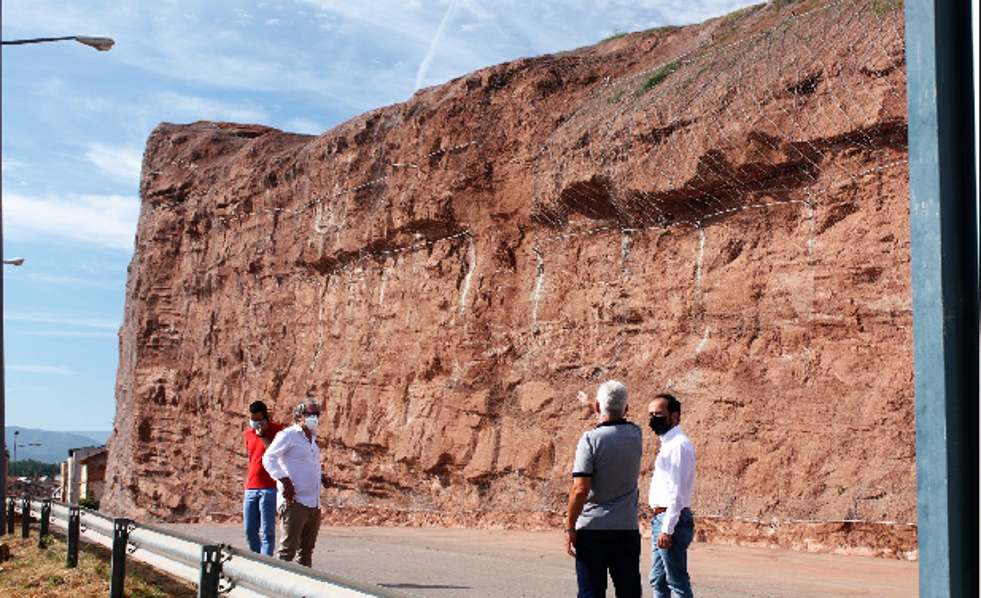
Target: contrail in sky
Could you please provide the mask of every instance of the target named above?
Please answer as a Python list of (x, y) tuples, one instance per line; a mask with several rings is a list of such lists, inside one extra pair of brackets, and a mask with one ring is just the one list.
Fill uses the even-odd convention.
[(444, 33), (448, 22), (457, 5), (457, 0), (451, 0), (435, 34), (426, 55), (421, 62), (416, 77), (415, 90), (419, 90), (422, 86), (422, 82), (426, 75), (433, 58), (437, 46)]

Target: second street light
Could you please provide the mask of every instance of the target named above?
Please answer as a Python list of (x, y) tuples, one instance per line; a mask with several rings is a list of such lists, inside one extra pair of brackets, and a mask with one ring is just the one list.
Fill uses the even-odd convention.
[[(0, 444), (4, 449), (4, 454), (0, 456), (0, 536), (4, 535), (7, 529), (6, 512), (7, 494), (6, 482), (7, 478), (6, 439), (5, 429), (6, 425), (5, 383), (4, 340), (3, 315), (3, 269), (0, 265)], [(92, 47), (101, 52), (110, 50), (114, 44), (114, 40), (108, 37), (73, 35), (73, 36), (38, 38), (4, 41), (0, 41), (3, 46), (10, 46), (65, 41), (74, 41)], [(2, 199), (0, 199), (0, 255), (3, 249), (2, 222)], [(4, 260), (4, 264), (19, 265), (24, 262), (20, 257), (9, 260)]]

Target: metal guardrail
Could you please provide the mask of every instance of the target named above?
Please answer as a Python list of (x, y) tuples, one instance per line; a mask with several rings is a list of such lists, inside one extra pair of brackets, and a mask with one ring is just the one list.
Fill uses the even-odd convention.
[(125, 560), (128, 556), (182, 579), (198, 585), (200, 598), (215, 598), (222, 596), (249, 598), (271, 596), (289, 598), (349, 598), (366, 596), (392, 598), (403, 598), (411, 595), (383, 587), (326, 573), (270, 557), (241, 550), (128, 519), (112, 518), (92, 510), (55, 501), (24, 498), (19, 501), (11, 496), (8, 500), (8, 532), (13, 533), (15, 510), (27, 515), (22, 520), (22, 537), (28, 537), (30, 522), (38, 521), (40, 537), (47, 535), (50, 522), (64, 529), (68, 539), (67, 568), (77, 565), (78, 545), (81, 539), (112, 549), (112, 570), (110, 582), (110, 597), (123, 596)]

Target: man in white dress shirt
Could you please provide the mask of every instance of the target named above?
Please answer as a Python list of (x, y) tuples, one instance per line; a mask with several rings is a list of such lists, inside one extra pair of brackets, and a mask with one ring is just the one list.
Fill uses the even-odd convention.
[(265, 451), (262, 460), (263, 465), (272, 478), (277, 480), (277, 508), (281, 524), (281, 539), (277, 554), (281, 560), (292, 561), (297, 554), (299, 564), (310, 567), (321, 521), (320, 500), (320, 486), (329, 487), (332, 483), (331, 479), (321, 471), (320, 450), (316, 443), (316, 428), (319, 422), (320, 406), (313, 398), (306, 398), (294, 410), (294, 425), (281, 431)]
[(691, 506), (695, 477), (695, 454), (693, 445), (680, 427), (681, 403), (671, 394), (659, 394), (650, 403), (648, 408), (650, 428), (660, 437), (660, 448), (656, 458), (649, 493), (649, 504), (653, 510), (652, 527), (652, 566), (649, 579), (657, 598), (685, 598), (693, 597), (687, 563), (687, 550), (694, 537), (694, 525)]

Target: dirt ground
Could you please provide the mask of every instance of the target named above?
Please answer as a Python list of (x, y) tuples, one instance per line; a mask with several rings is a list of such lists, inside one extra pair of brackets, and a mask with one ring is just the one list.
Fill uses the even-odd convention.
[[(564, 552), (560, 532), (383, 527), (323, 527), (314, 556), (314, 567), (328, 572), (425, 597), (448, 598), (487, 596), (569, 597), (575, 594), (576, 583), (573, 562)], [(701, 598), (786, 597), (803, 598), (852, 597), (913, 598), (918, 595), (918, 564), (914, 562), (869, 557), (820, 554), (696, 543), (689, 554), (694, 593)], [(183, 533), (246, 550), (244, 535), (239, 525), (167, 525)], [(644, 549), (641, 566), (644, 573), (649, 568), (650, 553)]]

